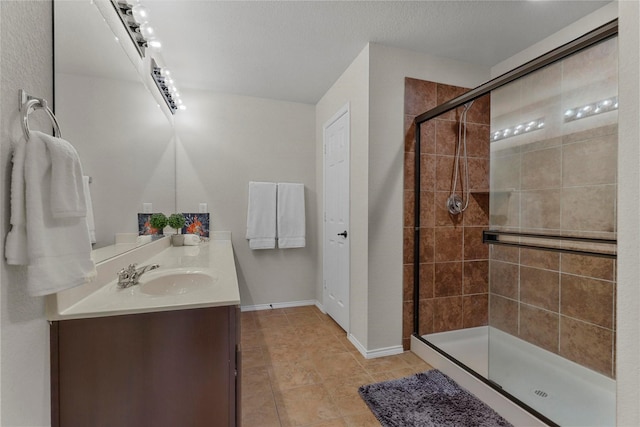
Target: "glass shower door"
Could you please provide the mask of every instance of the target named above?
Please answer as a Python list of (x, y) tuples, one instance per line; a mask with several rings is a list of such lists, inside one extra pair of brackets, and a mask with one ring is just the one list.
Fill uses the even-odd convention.
[(611, 38), (493, 91), (491, 97), (491, 131), (490, 230), (495, 231), (495, 243), (489, 246), (489, 379), (537, 411), (561, 425), (615, 425), (615, 257), (610, 249), (616, 237), (617, 161), (617, 38)]

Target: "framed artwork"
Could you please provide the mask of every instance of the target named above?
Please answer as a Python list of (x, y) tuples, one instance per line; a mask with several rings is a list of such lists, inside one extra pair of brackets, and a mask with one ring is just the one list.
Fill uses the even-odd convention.
[(183, 213), (186, 221), (185, 225), (182, 229), (182, 234), (194, 234), (198, 235), (202, 237), (209, 237), (210, 229), (210, 218), (209, 213)]
[(139, 235), (163, 235), (163, 229), (158, 230), (150, 226), (150, 217), (154, 214), (150, 213), (138, 213), (138, 227)]

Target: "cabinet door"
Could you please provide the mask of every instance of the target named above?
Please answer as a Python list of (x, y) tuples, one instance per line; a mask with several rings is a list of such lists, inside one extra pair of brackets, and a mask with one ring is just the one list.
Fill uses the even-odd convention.
[(57, 357), (52, 357), (57, 380), (57, 390), (52, 390), (54, 413), (60, 427), (124, 427), (227, 426), (235, 424), (235, 391), (230, 395), (230, 380), (235, 377), (235, 358), (230, 361), (230, 344), (235, 349), (235, 334), (230, 336), (230, 313), (235, 307), (219, 307), (65, 321), (57, 322), (52, 331), (52, 350), (58, 349)]

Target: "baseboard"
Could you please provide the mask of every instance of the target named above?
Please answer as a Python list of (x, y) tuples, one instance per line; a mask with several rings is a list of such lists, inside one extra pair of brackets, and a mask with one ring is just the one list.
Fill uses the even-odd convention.
[(318, 302), (315, 300), (305, 300), (303, 301), (281, 302), (277, 303), (265, 304), (249, 305), (241, 306), (241, 311), (253, 311), (266, 310), (287, 308), (305, 306), (314, 305), (318, 306)]
[(370, 359), (388, 356), (400, 354), (404, 352), (402, 345), (395, 346), (376, 349), (371, 350), (367, 350), (357, 339), (354, 335), (350, 334), (348, 336), (349, 340), (356, 348), (366, 359)]

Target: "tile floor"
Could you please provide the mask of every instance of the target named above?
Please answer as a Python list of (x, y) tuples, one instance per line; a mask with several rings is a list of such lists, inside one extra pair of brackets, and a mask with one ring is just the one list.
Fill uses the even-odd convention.
[(409, 351), (399, 355), (366, 360), (348, 340), (344, 331), (330, 318), (314, 306), (300, 307), (249, 312), (242, 312), (242, 427), (279, 427), (300, 426), (329, 427), (376, 426), (380, 425), (360, 397), (357, 390), (360, 385), (406, 376), (432, 368)]

